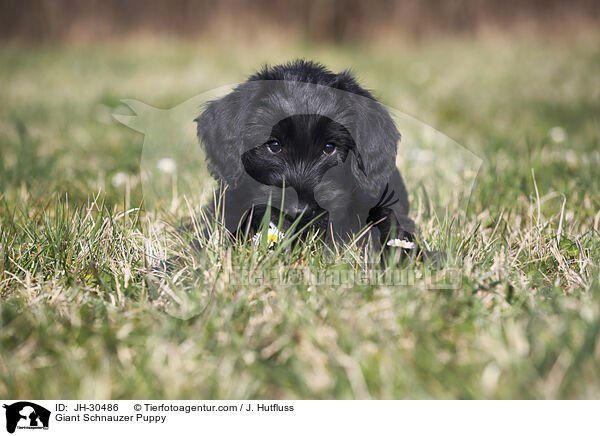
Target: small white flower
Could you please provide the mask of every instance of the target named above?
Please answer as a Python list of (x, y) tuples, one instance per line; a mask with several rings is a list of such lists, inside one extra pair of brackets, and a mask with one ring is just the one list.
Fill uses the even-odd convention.
[(122, 186), (127, 180), (127, 175), (123, 172), (118, 172), (113, 175), (113, 176), (111, 180), (112, 185), (116, 188)]
[(172, 174), (175, 172), (176, 168), (176, 163), (173, 159), (169, 158), (163, 158), (159, 160), (157, 164), (157, 168), (162, 172), (166, 174)]
[[(269, 227), (267, 235), (268, 247), (271, 248), (277, 243), (284, 237), (284, 233), (279, 230), (275, 224), (269, 222)], [(253, 236), (253, 242), (255, 246), (259, 246), (262, 240), (262, 233), (258, 233)]]
[(414, 242), (406, 241), (408, 240), (398, 239), (392, 239), (387, 242), (388, 247), (389, 246), (394, 247), (398, 247), (408, 249), (413, 249), (414, 247)]
[(567, 134), (564, 128), (559, 126), (556, 126), (551, 128), (548, 132), (549, 135), (552, 141), (556, 143), (561, 143), (565, 141), (567, 137)]

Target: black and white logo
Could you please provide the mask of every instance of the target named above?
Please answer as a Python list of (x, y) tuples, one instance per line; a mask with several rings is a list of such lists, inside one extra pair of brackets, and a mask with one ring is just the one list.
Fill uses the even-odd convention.
[(6, 428), (9, 433), (14, 433), (16, 429), (41, 429), (48, 430), (51, 412), (45, 408), (34, 403), (25, 401), (21, 401), (8, 405), (2, 405), (6, 410)]

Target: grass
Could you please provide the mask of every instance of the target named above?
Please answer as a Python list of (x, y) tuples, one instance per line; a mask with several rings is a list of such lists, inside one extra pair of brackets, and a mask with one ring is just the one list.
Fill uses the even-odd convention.
[[(551, 41), (540, 38), (429, 41), (416, 44), (399, 43), (369, 47), (322, 47), (283, 42), (251, 47), (168, 41), (142, 41), (84, 46), (5, 46), (0, 49), (0, 237), (0, 398), (598, 398), (600, 394), (600, 176), (600, 47), (594, 34)], [(181, 235), (173, 226), (195, 223), (200, 201), (176, 191), (161, 212), (142, 204), (142, 135), (118, 124), (110, 115), (123, 110), (121, 98), (134, 98), (167, 109), (207, 90), (242, 80), (264, 61), (273, 63), (298, 56), (317, 59), (337, 70), (352, 66), (362, 81), (387, 104), (426, 122), (475, 152), (484, 161), (467, 209), (450, 191), (435, 198), (446, 210), (438, 215), (422, 206), (420, 185), (407, 176), (415, 218), (428, 245), (449, 248), (456, 255), (434, 280), (457, 285), (452, 290), (431, 290), (431, 271), (423, 265), (408, 265), (400, 270), (411, 279), (402, 287), (362, 282), (354, 286), (293, 283), (293, 271), (357, 273), (371, 268), (377, 277), (387, 273), (356, 246), (327, 249), (317, 241), (276, 251), (206, 238), (201, 256), (184, 255), (182, 273), (159, 284), (146, 275), (153, 261), (181, 251), (196, 231)], [(197, 192), (210, 192), (211, 179), (201, 170)], [(264, 274), (280, 275), (292, 284), (281, 286)]]

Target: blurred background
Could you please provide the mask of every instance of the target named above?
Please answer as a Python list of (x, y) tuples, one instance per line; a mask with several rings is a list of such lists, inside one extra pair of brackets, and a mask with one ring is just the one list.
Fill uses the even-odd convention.
[(380, 0), (371, 2), (332, 0), (257, 1), (231, 0), (212, 2), (201, 0), (103, 0), (4, 0), (0, 5), (0, 99), (0, 181), (6, 199), (32, 194), (33, 198), (68, 192), (71, 199), (84, 201), (90, 193), (102, 191), (113, 204), (127, 197), (127, 205), (139, 204), (142, 196), (139, 170), (143, 136), (116, 123), (112, 113), (132, 113), (120, 103), (123, 98), (135, 99), (159, 108), (171, 108), (205, 91), (242, 81), (265, 63), (275, 64), (300, 57), (320, 61), (336, 72), (350, 67), (364, 86), (372, 90), (383, 103), (426, 123), (473, 151), (486, 162), (489, 184), (479, 183), (480, 190), (492, 189), (498, 202), (512, 202), (518, 188), (522, 194), (530, 189), (530, 168), (541, 166), (537, 181), (546, 189), (588, 190), (587, 185), (598, 186), (592, 170), (596, 159), (582, 157), (595, 150), (600, 102), (600, 2), (589, 0), (564, 1), (436, 0)]
[(205, 0), (80, 0), (5, 0), (0, 7), (2, 17), (0, 33), (4, 38), (37, 41), (79, 39), (109, 39), (133, 34), (146, 33), (184, 37), (236, 37), (253, 38), (265, 30), (284, 36), (295, 35), (307, 41), (330, 42), (370, 41), (376, 38), (406, 36), (413, 38), (444, 34), (474, 35), (491, 28), (502, 31), (525, 27), (537, 31), (563, 33), (568, 29), (597, 24), (600, 17), (600, 4), (593, 0), (577, 0), (573, 1), (545, 0), (508, 1), (496, 0), (379, 0), (367, 2), (358, 0), (228, 0), (216, 2)]

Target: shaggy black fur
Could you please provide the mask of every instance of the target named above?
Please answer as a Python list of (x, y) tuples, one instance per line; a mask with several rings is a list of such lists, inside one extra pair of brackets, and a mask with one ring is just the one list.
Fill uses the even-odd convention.
[[(297, 219), (323, 230), (327, 237), (349, 237), (368, 224), (372, 224), (378, 244), (384, 245), (389, 237), (413, 240), (414, 224), (408, 216), (408, 199), (404, 183), (395, 163), (400, 134), (386, 109), (346, 71), (337, 74), (314, 62), (298, 60), (287, 64), (264, 68), (223, 98), (210, 102), (197, 120), (197, 132), (205, 151), (210, 171), (225, 190), (225, 225), (232, 234), (239, 233), (240, 223), (245, 222), (250, 231), (256, 230), (268, 204), (276, 205), (283, 204), (282, 213), (288, 223)], [(272, 208), (272, 217), (279, 214), (279, 208)]]

